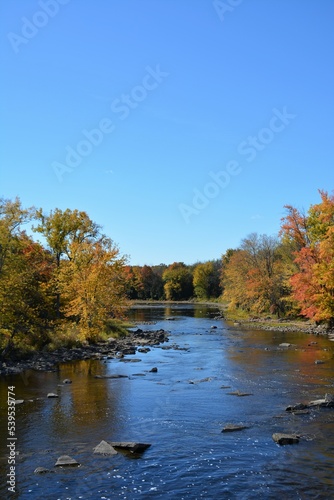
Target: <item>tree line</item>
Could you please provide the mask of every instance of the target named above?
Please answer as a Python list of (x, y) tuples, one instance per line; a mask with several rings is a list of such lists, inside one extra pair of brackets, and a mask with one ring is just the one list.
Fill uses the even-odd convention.
[(189, 300), (195, 298), (203, 300), (218, 299), (222, 293), (221, 282), (221, 259), (215, 260), (188, 265), (182, 262), (175, 262), (170, 265), (162, 264), (155, 266), (126, 266), (126, 270), (128, 283), (127, 295), (129, 299), (142, 300), (160, 300), (183, 301)]
[[(47, 214), (41, 209), (23, 208), (19, 199), (12, 200), (0, 199), (0, 348), (3, 354), (15, 349), (54, 347), (63, 343), (92, 342), (115, 331), (124, 317), (129, 300), (219, 300), (227, 303), (230, 310), (239, 310), (251, 315), (267, 313), (290, 317), (305, 317), (317, 322), (325, 322), (330, 326), (334, 326), (334, 196), (320, 190), (320, 203), (311, 206), (306, 214), (290, 205), (285, 206), (286, 214), (283, 218), (279, 234), (274, 236), (251, 234), (244, 238), (237, 249), (228, 249), (220, 259), (188, 265), (182, 262), (152, 266), (130, 266), (113, 241), (103, 233), (101, 227), (90, 219), (85, 211), (56, 209)], [(23, 229), (27, 223), (32, 224), (33, 233), (41, 236), (43, 243), (37, 241)]]

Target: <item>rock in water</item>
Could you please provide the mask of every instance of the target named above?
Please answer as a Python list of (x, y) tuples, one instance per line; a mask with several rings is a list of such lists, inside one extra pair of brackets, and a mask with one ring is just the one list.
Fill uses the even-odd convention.
[(54, 393), (48, 393), (47, 396), (47, 398), (58, 398), (58, 395)]
[(107, 442), (103, 440), (93, 449), (94, 453), (94, 454), (113, 455), (117, 454), (117, 451)]
[(55, 466), (78, 466), (80, 465), (76, 460), (71, 457), (67, 455), (63, 455), (58, 458), (56, 464), (55, 462)]
[(248, 428), (248, 426), (235, 424), (226, 424), (224, 428), (223, 428), (221, 432), (231, 432), (243, 430)]
[(325, 395), (325, 402), (328, 403), (334, 403), (334, 395), (327, 393)]
[(289, 405), (286, 409), (286, 411), (291, 411), (291, 412), (303, 410), (307, 408), (307, 406), (305, 404), (300, 403), (293, 405)]
[(63, 382), (63, 384), (71, 384), (72, 382), (72, 380), (70, 379), (64, 379)]
[(151, 444), (135, 442), (111, 442), (109, 443), (112, 447), (117, 448), (119, 448), (133, 452), (135, 452), (139, 453), (144, 451), (151, 446)]
[(277, 444), (282, 445), (292, 444), (299, 443), (299, 436), (298, 436), (294, 434), (274, 433), (272, 436), (273, 439)]
[(51, 472), (50, 470), (43, 467), (37, 467), (34, 471), (35, 474), (42, 474)]

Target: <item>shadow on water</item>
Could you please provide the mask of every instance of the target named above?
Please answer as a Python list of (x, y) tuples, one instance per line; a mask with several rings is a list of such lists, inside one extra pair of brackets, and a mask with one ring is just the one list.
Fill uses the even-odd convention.
[[(53, 373), (29, 371), (21, 375), (2, 378), (0, 385), (1, 403), (1, 498), (38, 499), (121, 498), (204, 499), (299, 498), (331, 498), (334, 494), (332, 471), (334, 463), (334, 409), (312, 410), (309, 414), (293, 415), (284, 411), (288, 404), (307, 401), (333, 391), (333, 345), (328, 339), (303, 334), (257, 331), (243, 331), (215, 318), (218, 312), (216, 307), (185, 304), (135, 306), (131, 312), (131, 320), (148, 324), (139, 327), (150, 329), (164, 328), (170, 332), (170, 341), (147, 352), (126, 357), (141, 359), (137, 362), (122, 362), (118, 360), (88, 360), (63, 364)], [(6, 481), (8, 471), (7, 426), (7, 390), (10, 385), (15, 385), (16, 398), (26, 400), (16, 407), (16, 494), (8, 494)], [(119, 453), (112, 457), (93, 455), (93, 449), (102, 439), (113, 441), (123, 440), (148, 442), (153, 445), (142, 454), (132, 455)], [(280, 447), (274, 443), (271, 436), (275, 432), (294, 432), (302, 436), (299, 445)], [(82, 465), (77, 468), (54, 468), (55, 460), (64, 453), (72, 456)], [(248, 427), (240, 432), (221, 433), (225, 423), (243, 424)], [(44, 475), (36, 475), (32, 472), (40, 465), (53, 471)], [(125, 378), (101, 379), (95, 375), (125, 374)], [(286, 349), (278, 347), (283, 341), (293, 345)], [(49, 392), (57, 393), (58, 398), (46, 398)], [(65, 378), (72, 379), (72, 384), (62, 384)], [(159, 370), (154, 373), (150, 371), (153, 366)]]

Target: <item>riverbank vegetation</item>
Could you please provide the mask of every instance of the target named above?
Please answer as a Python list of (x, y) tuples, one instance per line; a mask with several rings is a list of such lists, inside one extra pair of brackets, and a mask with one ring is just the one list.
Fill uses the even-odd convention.
[[(85, 212), (57, 209), (48, 214), (33, 208), (23, 209), (19, 200), (1, 200), (0, 207), (0, 324), (1, 348), (3, 356), (13, 350), (28, 351), (35, 348), (40, 349), (61, 343), (69, 345), (78, 342), (91, 342), (108, 335), (119, 328), (117, 321), (124, 316), (126, 278), (124, 270), (125, 259), (120, 253), (116, 245), (101, 232), (101, 227), (92, 221)], [(42, 235), (46, 245), (36, 241), (23, 230), (24, 225), (34, 221), (33, 231)]]
[[(334, 327), (334, 196), (319, 190), (321, 200), (305, 213), (290, 205), (286, 205), (279, 234), (275, 236), (251, 234), (242, 239), (239, 248), (228, 249), (220, 259), (188, 265), (182, 262), (152, 266), (130, 266), (115, 244), (85, 212), (55, 209), (48, 214), (34, 208), (23, 209), (19, 200), (0, 200), (0, 348), (3, 356), (16, 349), (24, 350), (49, 348), (95, 341), (126, 331), (121, 325), (130, 300), (212, 301), (224, 304), (231, 318), (252, 318), (267, 315), (290, 319), (303, 318)], [(39, 242), (24, 230), (26, 224), (32, 224), (33, 234), (41, 237), (43, 242)]]

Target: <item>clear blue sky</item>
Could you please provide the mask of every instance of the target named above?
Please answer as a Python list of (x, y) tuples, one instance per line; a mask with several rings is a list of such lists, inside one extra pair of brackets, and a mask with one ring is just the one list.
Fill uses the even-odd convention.
[(228, 248), (238, 246), (241, 239), (251, 232), (274, 234), (278, 231), (285, 203), (306, 208), (319, 201), (318, 188), (331, 192), (334, 187), (334, 107), (333, 30), (334, 0), (228, 0), (219, 2), (200, 0), (3, 0), (0, 5), (2, 87), (1, 98), (1, 159), (0, 195), (9, 198), (20, 197), (24, 206), (85, 210), (119, 246), (122, 252), (129, 255), (131, 264), (153, 264), (181, 261), (188, 263), (217, 258)]

